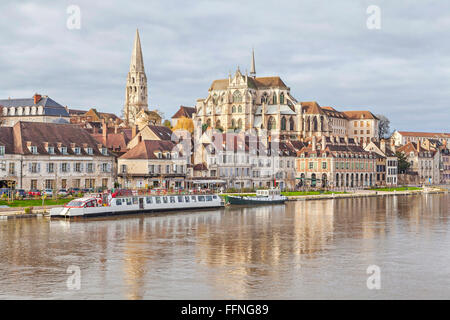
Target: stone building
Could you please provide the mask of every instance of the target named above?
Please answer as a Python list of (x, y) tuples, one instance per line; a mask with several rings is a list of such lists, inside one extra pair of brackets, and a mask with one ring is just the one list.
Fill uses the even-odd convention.
[(390, 148), (386, 140), (383, 139), (378, 142), (372, 141), (364, 147), (364, 150), (375, 153), (377, 156), (377, 165), (376, 184), (380, 186), (386, 185), (389, 186), (396, 186), (398, 183), (398, 162), (397, 158), (395, 154)]
[(406, 157), (410, 164), (409, 171), (417, 173), (419, 180), (419, 184), (435, 184), (440, 182), (440, 158), (439, 151), (431, 148), (424, 148), (420, 141), (414, 142), (410, 142), (396, 149), (396, 151), (404, 153)]
[(392, 134), (391, 139), (394, 145), (398, 147), (408, 144), (410, 142), (424, 142), (425, 140), (434, 139), (446, 144), (450, 146), (450, 133), (443, 133), (421, 132), (400, 131), (396, 131)]
[(46, 95), (43, 96), (36, 93), (32, 98), (14, 99), (4, 99), (0, 100), (0, 125), (12, 127), (19, 121), (53, 123), (69, 123), (70, 117), (67, 109)]
[(342, 188), (357, 188), (373, 186), (376, 180), (376, 156), (371, 152), (367, 152), (353, 139), (332, 136), (328, 137), (323, 136), (318, 141), (314, 135), (308, 145), (297, 152), (296, 167), (296, 176), (299, 181), (298, 187)]
[(187, 162), (184, 158), (177, 145), (171, 141), (165, 140), (143, 140), (118, 159), (118, 171), (119, 182), (122, 187), (129, 188), (161, 188), (165, 189), (174, 188), (185, 188), (185, 183)]
[(179, 110), (173, 115), (171, 119), (171, 123), (172, 127), (175, 127), (177, 123), (177, 121), (181, 119), (181, 118), (185, 118), (192, 119), (193, 117), (193, 115), (196, 111), (197, 110), (193, 107), (180, 106)]
[(104, 145), (97, 142), (88, 132), (76, 125), (27, 122), (19, 121), (12, 127), (0, 127), (0, 185), (5, 185), (26, 190), (35, 189), (85, 188), (109, 188), (113, 187), (116, 169), (114, 165), (114, 155), (110, 153)]

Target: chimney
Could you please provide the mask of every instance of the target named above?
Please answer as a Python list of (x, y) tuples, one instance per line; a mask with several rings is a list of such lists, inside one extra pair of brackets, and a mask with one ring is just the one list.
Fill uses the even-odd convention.
[(385, 139), (381, 139), (380, 142), (380, 148), (383, 153), (386, 154), (386, 143)]
[(114, 133), (117, 134), (118, 132), (118, 125), (119, 124), (115, 123), (114, 128)]
[(132, 128), (132, 139), (136, 136), (138, 132), (139, 132), (138, 127), (137, 125), (133, 125)]
[(104, 119), (102, 119), (102, 141), (103, 145), (107, 146), (107, 127), (106, 123)]
[(345, 135), (344, 140), (346, 145), (347, 144), (348, 146), (348, 135)]
[(420, 140), (418, 140), (417, 143), (417, 152), (420, 152)]
[(44, 147), (47, 151), (49, 144), (48, 142), (44, 142)]
[(326, 138), (323, 134), (322, 139), (322, 146), (321, 144), (322, 151), (325, 150), (326, 146)]
[(32, 142), (31, 141), (27, 141), (26, 144), (29, 149), (32, 145)]
[(34, 97), (33, 95), (34, 100), (34, 104), (37, 104), (41, 99), (41, 95), (37, 93), (35, 93)]
[(316, 149), (316, 136), (313, 136), (312, 139), (312, 150), (315, 151)]

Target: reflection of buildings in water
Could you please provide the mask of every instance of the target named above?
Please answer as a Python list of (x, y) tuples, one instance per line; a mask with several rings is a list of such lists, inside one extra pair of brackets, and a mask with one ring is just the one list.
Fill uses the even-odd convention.
[(246, 298), (250, 290), (267, 290), (268, 297), (272, 293), (269, 288), (265, 287), (266, 279), (270, 277), (270, 282), (275, 281), (286, 284), (291, 282), (292, 278), (296, 277), (295, 272), (300, 269), (301, 256), (314, 257), (314, 254), (322, 250), (332, 238), (333, 222), (333, 213), (329, 203), (309, 202), (290, 202), (283, 206), (266, 206), (249, 208), (245, 207), (227, 209), (223, 215), (219, 226), (223, 229), (213, 233), (203, 232), (199, 228), (197, 235), (197, 248), (196, 255), (198, 263), (219, 268), (222, 277), (212, 276), (213, 285), (220, 287), (220, 292), (226, 292), (231, 296), (239, 298)]

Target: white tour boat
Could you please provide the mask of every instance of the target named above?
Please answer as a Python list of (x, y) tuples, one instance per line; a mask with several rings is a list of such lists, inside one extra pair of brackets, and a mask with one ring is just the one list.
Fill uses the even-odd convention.
[(256, 196), (227, 196), (227, 200), (229, 204), (236, 205), (256, 205), (279, 204), (283, 204), (288, 198), (282, 195), (280, 189), (276, 188), (267, 189), (257, 190)]
[(174, 210), (187, 210), (224, 207), (224, 202), (217, 194), (177, 194), (175, 195), (133, 195), (111, 198), (102, 204), (101, 198), (93, 196), (87, 196), (82, 198), (74, 199), (63, 207), (56, 208), (52, 208), (50, 212), (50, 217), (65, 217), (69, 218), (78, 217), (90, 217), (110, 215), (137, 214), (136, 213), (154, 212)]

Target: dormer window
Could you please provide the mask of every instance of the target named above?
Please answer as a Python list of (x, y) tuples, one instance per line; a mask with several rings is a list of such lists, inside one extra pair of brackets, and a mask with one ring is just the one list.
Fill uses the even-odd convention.
[(65, 155), (67, 154), (67, 147), (61, 147), (60, 150), (61, 153)]
[(104, 146), (101, 150), (102, 155), (108, 156), (106, 155), (108, 155), (108, 151), (106, 147), (105, 149)]
[(162, 157), (162, 152), (158, 152), (157, 155), (157, 156), (160, 160)]
[(30, 152), (33, 154), (37, 154), (38, 152), (37, 151), (37, 147), (35, 146), (30, 146)]
[(93, 149), (91, 148), (87, 148), (86, 150), (87, 154), (92, 155), (93, 153)]
[(50, 154), (54, 154), (55, 152), (55, 151), (54, 147), (50, 147), (50, 145), (47, 149), (47, 152)]
[(79, 147), (75, 147), (74, 149), (74, 153), (77, 155), (81, 154), (81, 149)]

